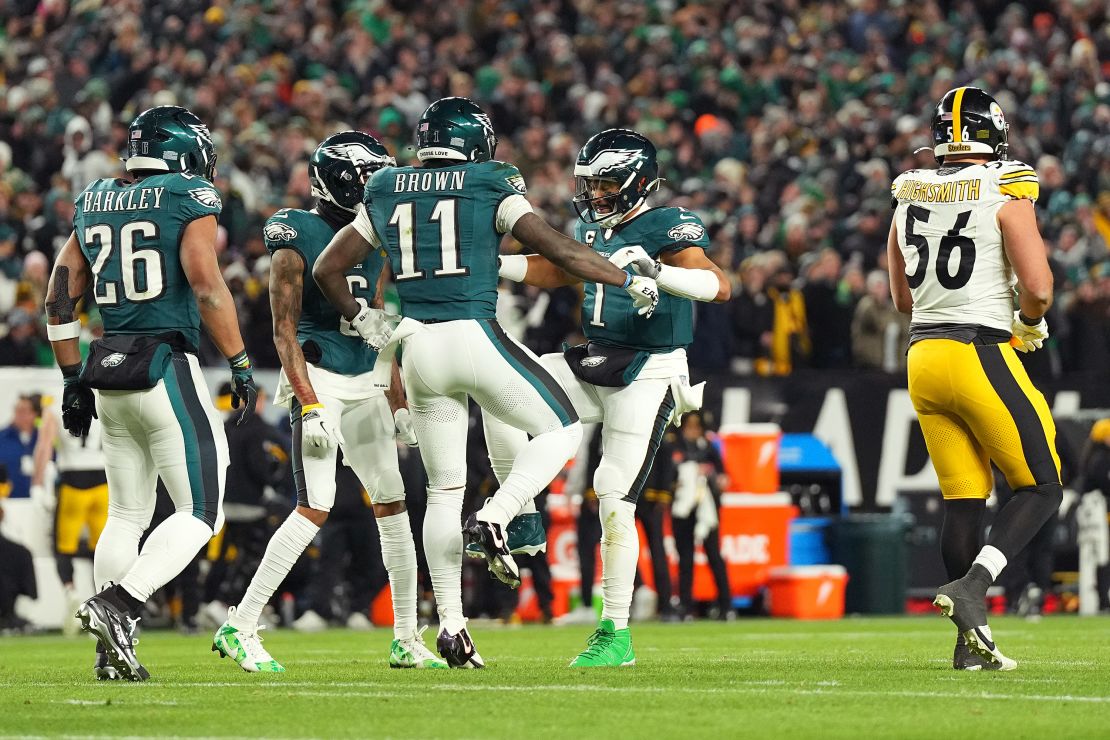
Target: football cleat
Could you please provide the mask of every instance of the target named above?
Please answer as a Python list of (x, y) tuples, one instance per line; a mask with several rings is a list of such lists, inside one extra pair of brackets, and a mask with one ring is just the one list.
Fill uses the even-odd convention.
[(518, 588), (521, 582), (518, 568), (508, 548), (506, 539), (499, 524), (478, 520), (473, 513), (468, 519), (463, 530), (464, 541), (468, 544), (473, 544), (478, 547), (486, 560), (490, 572), (499, 580), (513, 588)]
[[(536, 511), (519, 515), (510, 521), (506, 528), (507, 546), (511, 555), (533, 555), (545, 552), (547, 547), (546, 532), (543, 526), (542, 515)], [(485, 557), (483, 551), (477, 544), (471, 543), (466, 546), (465, 551), (468, 557), (477, 558)]]
[(569, 612), (555, 618), (554, 623), (559, 626), (585, 626), (597, 623), (599, 615), (595, 608), (591, 606), (580, 605)]
[(96, 659), (94, 665), (94, 676), (98, 681), (115, 680), (119, 680), (121, 677), (119, 673), (110, 663), (102, 642), (98, 641), (96, 647)]
[(956, 670), (970, 671), (991, 670), (998, 670), (1002, 667), (1000, 665), (984, 659), (970, 650), (962, 633), (957, 639), (954, 650), (952, 667)]
[(423, 634), (428, 627), (424, 626), (405, 639), (393, 639), (389, 660), (390, 668), (445, 669), (449, 668), (448, 664), (432, 653), (426, 646), (423, 639)]
[(485, 667), (484, 661), (478, 653), (465, 625), (465, 620), (462, 620), (461, 626), (455, 628), (450, 624), (441, 624), (441, 628), (437, 638), (437, 649), (451, 668), (479, 669)]
[(993, 640), (990, 628), (987, 623), (987, 615), (985, 603), (985, 590), (965, 576), (940, 587), (934, 600), (933, 604), (941, 610), (942, 615), (951, 619), (965, 640), (970, 651), (985, 660), (997, 666), (999, 670), (1013, 670), (1018, 664), (1000, 652)]
[(107, 599), (98, 594), (88, 599), (80, 605), (75, 616), (81, 621), (81, 629), (95, 636), (104, 648), (108, 664), (118, 672), (119, 678), (132, 681), (143, 681), (149, 678), (149, 672), (139, 661), (134, 650), (137, 621), (121, 611)]
[(262, 646), (262, 640), (257, 633), (266, 627), (257, 625), (253, 631), (241, 630), (229, 624), (235, 614), (235, 607), (229, 607), (228, 618), (216, 632), (211, 650), (219, 653), (221, 658), (229, 657), (247, 672), (263, 672), (282, 673), (286, 670)]
[(587, 648), (570, 662), (569, 667), (622, 667), (635, 665), (635, 659), (630, 632), (628, 628), (617, 630), (613, 621), (608, 619), (602, 619), (596, 630), (587, 641)]

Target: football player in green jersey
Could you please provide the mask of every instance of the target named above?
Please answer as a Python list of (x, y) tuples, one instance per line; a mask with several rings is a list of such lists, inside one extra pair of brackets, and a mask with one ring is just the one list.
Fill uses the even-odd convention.
[[(211, 183), (216, 157), (208, 129), (194, 114), (179, 106), (158, 106), (142, 113), (130, 124), (125, 168), (132, 177), (96, 180), (77, 197), (73, 233), (59, 254), (51, 277), (46, 304), (50, 339), (64, 378), (63, 425), (74, 436), (87, 434), (92, 416), (100, 415), (110, 511), (94, 557), (94, 582), (109, 586), (83, 603), (77, 613), (83, 629), (98, 637), (97, 678), (110, 677), (109, 665), (120, 677), (138, 681), (150, 676), (135, 655), (133, 632), (144, 602), (185, 567), (223, 522), (222, 502), (228, 452), (222, 419), (213, 405), (196, 356), (201, 323), (230, 364), (234, 407), (244, 407), (240, 420), (253, 411), (257, 393), (231, 295), (219, 269), (214, 246), (221, 200)], [(78, 346), (79, 323), (75, 308), (90, 283), (105, 326), (104, 338), (93, 343), (84, 364)], [(152, 518), (158, 477), (164, 482), (177, 511), (152, 530), (140, 553), (137, 545)]]
[[(298, 494), (297, 506), (275, 533), (240, 604), (229, 608), (228, 618), (214, 636), (213, 650), (232, 658), (247, 672), (283, 672), (283, 667), (260, 645), (257, 622), (262, 610), (327, 519), (335, 499), (337, 454), (342, 447), (346, 464), (355, 470), (372, 502), (380, 534), (383, 560), (389, 575), (394, 609), (394, 637), (388, 664), (396, 668), (447, 668), (446, 664), (425, 647), (416, 623), (416, 552), (405, 503), (405, 491), (398, 464), (395, 436), (415, 445), (410, 416), (397, 376), (388, 392), (374, 385), (371, 375), (377, 355), (326, 300), (310, 276), (315, 261), (337, 231), (352, 220), (367, 178), (378, 169), (396, 162), (375, 138), (359, 131), (344, 131), (325, 138), (310, 157), (309, 178), (317, 204), (313, 210), (281, 209), (264, 226), (265, 242), (271, 253), (270, 293), (275, 343), (283, 366), (275, 403), (290, 407), (293, 436), (293, 472)], [(380, 282), (384, 257), (376, 250), (347, 272), (345, 279), (362, 304), (380, 306)]]
[[(403, 351), (403, 375), (428, 477), (428, 504), (423, 536), (440, 617), (439, 650), (452, 666), (479, 667), (482, 661), (465, 626), (461, 596), (462, 535), (459, 528), (465, 481), (469, 397), (494, 416), (532, 435), (501, 487), (502, 495), (517, 500), (516, 513), (550, 482), (576, 450), (582, 430), (565, 392), (527, 349), (507, 336), (495, 320), (498, 254), (502, 235), (509, 233), (581, 279), (610, 286), (626, 297), (628, 310), (650, 315), (659, 298), (653, 279), (634, 276), (547, 225), (528, 205), (524, 180), (514, 166), (493, 159), (497, 141), (488, 116), (474, 102), (461, 98), (446, 98), (433, 103), (423, 114), (415, 130), (419, 167), (386, 168), (375, 173), (367, 184), (363, 204), (351, 226), (341, 230), (313, 269), (316, 280), (336, 308), (365, 339), (380, 343), (388, 334), (377, 317), (357, 302), (343, 274), (381, 244), (387, 251), (405, 318), (397, 332)], [(519, 584), (519, 576), (500, 525), (470, 518), (466, 536), (478, 543), (496, 576), (509, 584)]]
[[(627, 295), (600, 284), (586, 284), (581, 322), (588, 344), (540, 360), (564, 386), (582, 422), (602, 422), (602, 457), (593, 477), (602, 525), (603, 610), (601, 623), (571, 667), (632, 665), (635, 659), (627, 623), (639, 551), (634, 511), (667, 423), (700, 406), (701, 388), (689, 388), (685, 348), (693, 339), (693, 301), (728, 301), (731, 284), (706, 254), (710, 242), (699, 216), (683, 208), (648, 206), (647, 197), (659, 184), (655, 147), (648, 139), (631, 130), (611, 129), (593, 136), (581, 149), (574, 170), (578, 185), (574, 203), (580, 217), (575, 236), (602, 256), (656, 280), (663, 294), (650, 322), (630, 312)], [(555, 287), (579, 280), (542, 256), (503, 256), (500, 276), (540, 287)], [(486, 439), (495, 467), (513, 459), (527, 442), (520, 431), (486, 415)], [(516, 501), (497, 493), (477, 515), (503, 525), (517, 514)]]

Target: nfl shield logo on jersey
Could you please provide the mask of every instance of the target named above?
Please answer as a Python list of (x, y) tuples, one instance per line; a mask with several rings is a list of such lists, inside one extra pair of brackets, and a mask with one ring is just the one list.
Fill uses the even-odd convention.
[(126, 357), (125, 353), (117, 353), (119, 352), (108, 355), (101, 362), (102, 367), (109, 368), (117, 367), (125, 361)]

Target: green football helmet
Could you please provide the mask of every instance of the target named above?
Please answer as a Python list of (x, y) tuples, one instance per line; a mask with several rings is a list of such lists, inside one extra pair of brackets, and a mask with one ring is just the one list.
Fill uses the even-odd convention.
[(365, 184), (372, 173), (384, 167), (396, 166), (396, 161), (376, 138), (366, 133), (351, 130), (330, 135), (318, 145), (310, 158), (309, 175), (312, 195), (353, 213), (362, 200)]
[(484, 162), (493, 159), (498, 141), (489, 117), (474, 101), (460, 97), (447, 97), (432, 103), (422, 115), (417, 125), (415, 135), (418, 160), (423, 161), (437, 159), (476, 162)]
[(194, 114), (184, 107), (176, 106), (158, 106), (140, 113), (130, 125), (128, 136), (128, 155), (125, 161), (125, 169), (129, 172), (140, 170), (184, 173), (203, 177), (211, 181), (215, 175), (216, 155), (211, 135), (206, 125)]
[[(573, 204), (581, 220), (587, 223), (599, 223), (608, 229), (620, 222), (625, 214), (641, 205), (649, 193), (658, 187), (659, 182), (656, 149), (650, 140), (635, 131), (624, 129), (610, 129), (592, 136), (582, 148), (577, 158), (574, 169), (576, 188)], [(607, 180), (616, 184), (617, 188), (611, 192), (595, 194), (597, 180)]]

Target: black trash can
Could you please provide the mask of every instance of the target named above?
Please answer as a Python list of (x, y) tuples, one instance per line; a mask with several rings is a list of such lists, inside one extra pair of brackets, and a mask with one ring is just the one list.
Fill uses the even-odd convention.
[(849, 576), (845, 600), (845, 613), (880, 614), (904, 614), (907, 588), (908, 548), (905, 538), (913, 519), (904, 514), (853, 514), (839, 519), (832, 526), (832, 560), (845, 567)]

